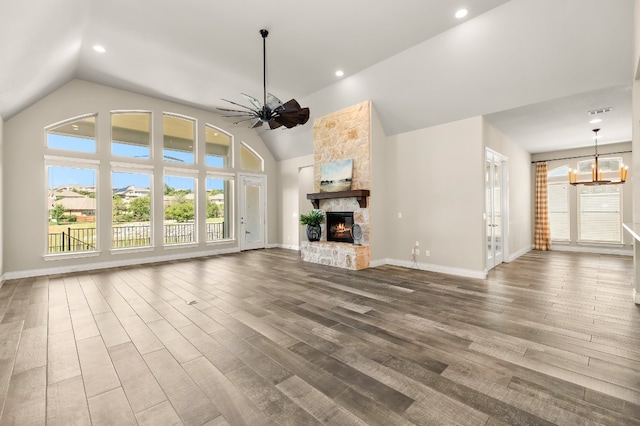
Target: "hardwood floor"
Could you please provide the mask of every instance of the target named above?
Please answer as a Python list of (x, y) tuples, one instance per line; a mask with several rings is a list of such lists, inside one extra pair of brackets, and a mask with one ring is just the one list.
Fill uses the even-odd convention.
[(11, 281), (0, 287), (0, 425), (138, 424), (153, 425), (365, 424), (490, 425), (585, 424), (640, 425), (640, 308), (631, 302), (632, 258), (626, 257), (556, 252), (533, 252), (491, 271), (487, 280), (468, 279), (390, 266), (354, 272), (301, 262), (296, 251), (271, 249), (185, 261)]

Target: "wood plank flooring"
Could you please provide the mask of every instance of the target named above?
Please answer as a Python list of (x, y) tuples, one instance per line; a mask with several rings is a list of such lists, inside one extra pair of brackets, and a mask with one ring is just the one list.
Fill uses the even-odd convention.
[(468, 279), (391, 266), (352, 271), (301, 262), (298, 252), (278, 248), (191, 260), (10, 281), (0, 287), (0, 425), (138, 424), (235, 425), (411, 425), (572, 425), (577, 424), (640, 425), (640, 308), (631, 302), (632, 259), (628, 257), (556, 252), (533, 252), (491, 271), (487, 280)]

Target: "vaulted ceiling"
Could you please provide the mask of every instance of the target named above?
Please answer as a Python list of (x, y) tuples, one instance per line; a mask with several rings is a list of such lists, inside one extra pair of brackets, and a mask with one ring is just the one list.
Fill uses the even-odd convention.
[[(312, 111), (309, 124), (289, 130), (258, 131), (278, 160), (312, 153), (311, 120), (322, 115), (367, 99), (372, 100), (386, 133), (390, 135), (482, 114), (531, 153), (582, 146), (591, 144), (587, 110), (613, 106), (613, 111), (602, 116), (602, 143), (631, 140), (631, 108), (633, 0), (404, 0), (385, 2), (327, 0), (320, 2), (285, 0), (269, 2), (251, 0), (219, 2), (200, 0), (46, 0), (0, 1), (0, 115), (6, 120), (71, 79), (79, 78), (212, 111), (225, 106), (224, 98), (243, 103), (240, 92), (262, 97), (262, 41), (258, 30), (268, 28), (267, 61), (269, 90), (284, 101), (294, 97)], [(452, 15), (463, 6), (470, 11), (461, 21)], [(91, 49), (96, 44), (104, 45), (107, 53), (100, 54)], [(333, 74), (339, 68), (346, 73), (340, 79)]]

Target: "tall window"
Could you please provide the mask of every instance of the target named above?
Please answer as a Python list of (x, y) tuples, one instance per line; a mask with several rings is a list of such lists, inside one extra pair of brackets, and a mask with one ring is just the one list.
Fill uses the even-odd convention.
[(555, 241), (570, 241), (570, 235), (569, 194), (569, 183), (564, 183), (556, 182), (548, 184), (548, 207), (551, 239)]
[(115, 112), (111, 114), (112, 137), (112, 155), (141, 159), (150, 159), (151, 147), (150, 141), (151, 119), (151, 114), (147, 112)]
[(47, 162), (47, 181), (48, 233), (46, 253), (50, 254), (59, 253), (96, 251), (98, 242), (96, 228), (97, 206), (97, 165), (82, 163), (76, 165), (54, 162)]
[(205, 158), (206, 166), (211, 167), (227, 168), (231, 167), (232, 137), (228, 134), (208, 124), (205, 127), (205, 136), (206, 154)]
[(621, 185), (610, 185), (588, 186), (580, 185), (578, 188), (578, 223), (579, 241), (590, 242), (622, 243), (622, 233), (621, 228), (622, 224), (621, 213), (622, 200), (621, 191)]
[(196, 187), (196, 178), (173, 172), (172, 173), (164, 175), (164, 240), (165, 244), (180, 244), (197, 242), (196, 223), (196, 205), (195, 201)]
[(195, 120), (180, 116), (168, 114), (163, 114), (163, 151), (164, 161), (190, 164), (194, 164), (195, 128)]
[(232, 238), (231, 219), (230, 221), (233, 189), (233, 180), (229, 177), (217, 177), (210, 175), (206, 180), (207, 205), (206, 238), (208, 242), (228, 239)]
[(551, 237), (552, 241), (570, 241), (570, 222), (569, 199), (569, 185), (567, 182), (570, 169), (568, 166), (564, 165), (553, 169), (548, 172), (548, 205), (549, 221)]
[(112, 248), (141, 247), (152, 245), (152, 227), (151, 202), (152, 196), (151, 187), (152, 175), (148, 173), (125, 171), (112, 171)]

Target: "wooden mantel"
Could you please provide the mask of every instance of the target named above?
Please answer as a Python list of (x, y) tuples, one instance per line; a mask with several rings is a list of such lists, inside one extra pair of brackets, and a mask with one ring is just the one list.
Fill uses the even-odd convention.
[(348, 191), (326, 192), (313, 193), (307, 194), (307, 198), (312, 202), (314, 208), (319, 209), (320, 200), (327, 199), (349, 198), (354, 197), (358, 202), (361, 208), (367, 208), (367, 198), (371, 192), (368, 190), (350, 190)]

